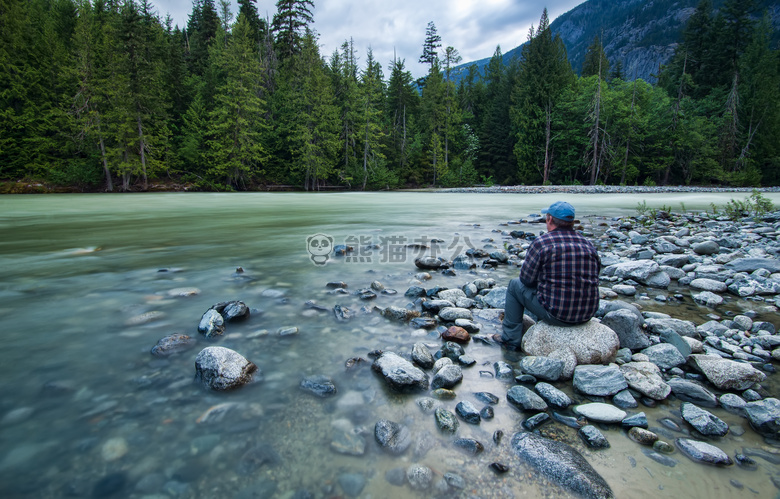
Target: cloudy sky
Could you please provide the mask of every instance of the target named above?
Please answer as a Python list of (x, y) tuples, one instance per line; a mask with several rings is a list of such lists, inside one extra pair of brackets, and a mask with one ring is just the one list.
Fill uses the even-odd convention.
[[(545, 5), (551, 21), (585, 0), (549, 0), (545, 3), (520, 0), (314, 0), (314, 28), (320, 36), (321, 55), (328, 57), (346, 40), (353, 39), (362, 67), (367, 48), (371, 47), (375, 58), (384, 67), (385, 77), (389, 76), (389, 65), (395, 55), (406, 62), (405, 67), (416, 77), (425, 75), (427, 68), (418, 63), (428, 23), (433, 21), (442, 40), (441, 56), (445, 47), (452, 46), (460, 52), (464, 63), (492, 56), (498, 44), (505, 52), (525, 42), (529, 26), (537, 25)], [(180, 27), (185, 26), (193, 4), (185, 0), (152, 0), (163, 19), (168, 12)], [(258, 0), (257, 7), (261, 17), (272, 18), (276, 10), (276, 0)], [(234, 14), (238, 11), (237, 4), (232, 0)]]

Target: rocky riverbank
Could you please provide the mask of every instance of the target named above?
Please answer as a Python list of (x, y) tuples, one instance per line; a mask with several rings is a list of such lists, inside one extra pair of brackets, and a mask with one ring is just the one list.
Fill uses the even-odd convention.
[(436, 189), (435, 192), (472, 193), (509, 193), (532, 194), (559, 193), (582, 194), (634, 194), (693, 193), (728, 193), (732, 192), (739, 193), (750, 193), (755, 189), (761, 192), (780, 192), (780, 187), (763, 187), (759, 188), (747, 187), (717, 187), (695, 186), (636, 186), (602, 185), (591, 186), (571, 185), (524, 186), (526, 185), (504, 186), (496, 185), (494, 186), (482, 186)]
[[(522, 355), (502, 351), (487, 332), (499, 329), (507, 283), (479, 275), (501, 267), (518, 268), (535, 234), (511, 229), (513, 224), (539, 222), (535, 219), (514, 221), (494, 230), (504, 244), (489, 242), (451, 260), (418, 258), (411, 286), (402, 292), (407, 306), (371, 306), (378, 294), (396, 295), (379, 281), (355, 290), (346, 282), (322, 283), (331, 295), (358, 297), (363, 306), (350, 310), (347, 306), (321, 307), (313, 299), (302, 306), (309, 312), (344, 324), (373, 315), (411, 331), (418, 341), (344, 360), (347, 371), (371, 366), (377, 381), (436, 422), (438, 437), (401, 419), (382, 417), (382, 407), (372, 408), (374, 420), (355, 425), (342, 418), (330, 434), (332, 453), (361, 457), (375, 450), (394, 456), (412, 456), (413, 463), (388, 471), (385, 478), (390, 485), (446, 496), (490, 485), (487, 479), (449, 471), (440, 476), (425, 457), (441, 438), (468, 458), (486, 460), (496, 476), (531, 467), (549, 482), (586, 497), (612, 497), (619, 484), (609, 484), (589, 463), (582, 453), (609, 452), (610, 440), (627, 435), (644, 455), (664, 467), (675, 467), (683, 458), (704, 465), (757, 469), (755, 458), (774, 464), (780, 461), (780, 400), (765, 387), (780, 358), (780, 337), (777, 333), (780, 280), (779, 212), (758, 220), (732, 220), (705, 213), (670, 214), (661, 212), (657, 218), (637, 217), (581, 223), (577, 228), (596, 242), (603, 264), (600, 309), (590, 324), (561, 330), (539, 322), (526, 333)], [(225, 352), (219, 359), (219, 383), (207, 383), (200, 363), (210, 346), (198, 355), (197, 376), (208, 390), (230, 388), (258, 381), (251, 359)], [(335, 399), (335, 407), (362, 408), (369, 398), (351, 389), (342, 394), (338, 380), (324, 372), (301, 377), (300, 389), (322, 399)], [(200, 330), (206, 336), (220, 336), (231, 317), (224, 312), (244, 303), (217, 304), (204, 314)], [(722, 438), (756, 431), (767, 444), (762, 448), (744, 448), (731, 455), (720, 448)], [(467, 428), (492, 421), (500, 412), (523, 424), (496, 430), (488, 440)], [(337, 479), (344, 494), (358, 498), (369, 477), (350, 471)], [(674, 306), (683, 304), (706, 310), (709, 321), (698, 323), (674, 316)], [(500, 380), (504, 389), (493, 392), (472, 390), (470, 380), (476, 370), (479, 378)], [(271, 463), (273, 451), (262, 447), (246, 457), (253, 470)], [(487, 369), (470, 353), (475, 346), (494, 348), (495, 358)], [(425, 285), (438, 273), (466, 281), (453, 287)], [(673, 417), (650, 421), (643, 410), (664, 406)], [(729, 425), (713, 413), (722, 409), (741, 418), (742, 425)], [(560, 435), (563, 429), (575, 429), (581, 441), (568, 441)], [(279, 337), (299, 334), (294, 326), (275, 331)], [(755, 479), (772, 481), (780, 489), (780, 474)], [(645, 310), (668, 303), (670, 313)], [(568, 342), (560, 338), (574, 332), (580, 341)], [(734, 478), (732, 485), (737, 490), (745, 486)], [(513, 433), (511, 440), (502, 441), (503, 433)], [(351, 248), (340, 248), (347, 257)]]

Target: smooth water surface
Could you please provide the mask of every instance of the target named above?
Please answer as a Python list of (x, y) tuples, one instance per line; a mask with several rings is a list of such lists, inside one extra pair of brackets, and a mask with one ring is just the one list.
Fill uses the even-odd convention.
[[(406, 244), (421, 243), (431, 246), (436, 255), (450, 258), (470, 247), (503, 246), (502, 230), (541, 231), (542, 225), (505, 223), (528, 218), (564, 195), (404, 193), (252, 194), (168, 194), (0, 196), (0, 313), (4, 318), (0, 374), (0, 497), (114, 496), (119, 497), (294, 497), (335, 497), (348, 495), (349, 481), (366, 481), (358, 497), (429, 497), (437, 494), (389, 484), (387, 471), (420, 463), (434, 470), (434, 484), (446, 473), (456, 473), (466, 481), (462, 497), (531, 497), (568, 495), (512, 456), (507, 443), (526, 416), (506, 403), (507, 384), (484, 375), (505, 355), (497, 347), (473, 343), (466, 350), (478, 363), (466, 370), (456, 399), (437, 402), (450, 410), (479, 390), (497, 394), (496, 417), (473, 426), (461, 421), (458, 436), (474, 437), (485, 445), (485, 452), (470, 457), (452, 446), (452, 437), (438, 433), (433, 415), (424, 413), (415, 402), (425, 395), (393, 395), (370, 369), (369, 352), (378, 349), (407, 355), (415, 342), (425, 341), (434, 353), (442, 343), (433, 333), (413, 329), (368, 312), (346, 322), (338, 322), (330, 311), (336, 304), (358, 311), (363, 307), (407, 306), (404, 290), (418, 282), (412, 259), (421, 252)], [(676, 453), (674, 468), (652, 462), (618, 427), (604, 431), (613, 448), (596, 452), (586, 449), (573, 430), (558, 424), (559, 437), (580, 450), (620, 497), (773, 497), (777, 491), (770, 479), (779, 467), (757, 457), (758, 470), (709, 468)], [(578, 217), (595, 222), (636, 213), (636, 203), (700, 211), (743, 194), (581, 195), (564, 196), (576, 206)], [(234, 349), (259, 366), (258, 382), (229, 393), (210, 393), (194, 382), (194, 358), (203, 347), (216, 344)], [(253, 310), (249, 321), (228, 325), (224, 337), (208, 341), (196, 332), (200, 317), (212, 304), (241, 299)], [(433, 447), (412, 449), (400, 456), (385, 455), (374, 442), (373, 427), (380, 418), (404, 423), (412, 429), (415, 444), (429, 434)], [(743, 419), (716, 408), (713, 412), (737, 429), (716, 444), (732, 455), (741, 448), (766, 446)], [(330, 257), (326, 265), (314, 265), (306, 238), (317, 233), (333, 237), (334, 244), (352, 243), (359, 249), (353, 259)], [(519, 269), (502, 267), (449, 277), (435, 273), (422, 287), (458, 287), (480, 276), (492, 277), (503, 286)], [(198, 339), (197, 347), (166, 360), (153, 357), (149, 351), (161, 337), (182, 332)], [(329, 294), (325, 284), (344, 280), (352, 292), (378, 281), (399, 293), (364, 302), (352, 295)], [(338, 388), (337, 396), (322, 400), (298, 388), (302, 377), (315, 374), (330, 376)], [(688, 304), (652, 306), (673, 316), (704, 323), (708, 310)], [(366, 452), (358, 457), (332, 450), (337, 434), (365, 440)], [(675, 417), (673, 405), (661, 404), (655, 409), (645, 408), (652, 429), (662, 417)], [(499, 476), (487, 467), (492, 461), (510, 465), (510, 472)], [(280, 338), (278, 329), (297, 326), (299, 334)], [(348, 370), (344, 362), (355, 356), (367, 360)], [(776, 313), (762, 307), (762, 317), (777, 324)], [(498, 446), (491, 437), (499, 428), (506, 436)], [(323, 312), (303, 305), (310, 299), (328, 310)], [(485, 324), (482, 333), (494, 332), (495, 325)], [(766, 194), (774, 203), (780, 203), (779, 194)]]

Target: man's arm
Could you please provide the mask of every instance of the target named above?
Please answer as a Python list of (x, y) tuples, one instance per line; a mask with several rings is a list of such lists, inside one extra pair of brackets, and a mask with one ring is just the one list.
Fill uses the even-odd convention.
[(541, 258), (540, 245), (535, 242), (530, 245), (523, 264), (521, 268), (519, 277), (522, 283), (530, 287), (537, 287), (538, 279), (541, 268)]

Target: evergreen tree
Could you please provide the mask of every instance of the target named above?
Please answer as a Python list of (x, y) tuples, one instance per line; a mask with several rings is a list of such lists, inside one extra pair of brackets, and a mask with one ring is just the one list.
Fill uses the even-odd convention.
[(366, 67), (361, 75), (362, 122), (363, 128), (362, 138), (363, 142), (363, 180), (362, 189), (366, 188), (371, 176), (372, 184), (381, 187), (383, 182), (387, 182), (391, 180), (385, 165), (385, 156), (382, 145), (384, 141), (385, 132), (382, 126), (383, 118), (383, 102), (385, 98), (385, 91), (381, 66), (374, 58), (370, 46), (367, 53)]
[(259, 17), (256, 5), (255, 6), (257, 0), (238, 0), (239, 10), (238, 14), (244, 16), (248, 21), (250, 28), (250, 35), (255, 42), (258, 43), (262, 40), (266, 29), (265, 22)]
[(546, 9), (544, 9), (538, 28), (530, 40), (522, 48), (518, 84), (513, 88), (511, 115), (518, 134), (514, 149), (518, 164), (520, 178), (526, 182), (549, 181), (553, 160), (552, 139), (553, 115), (557, 101), (564, 89), (574, 83), (574, 74), (569, 63), (564, 45), (559, 36), (552, 37)]
[(609, 73), (609, 62), (604, 51), (601, 41), (597, 34), (587, 50), (583, 63), (581, 74), (583, 78), (598, 74), (604, 80)]
[(277, 12), (273, 17), (272, 30), (276, 37), (276, 42), (281, 59), (290, 58), (301, 50), (303, 34), (307, 31), (309, 25), (314, 22), (312, 12), (314, 8), (314, 4), (312, 0), (278, 0), (276, 4)]
[(444, 140), (446, 125), (446, 90), (442, 72), (440, 71), (438, 61), (436, 61), (427, 75), (425, 87), (423, 88), (421, 100), (421, 116), (424, 123), (423, 146), (425, 152), (423, 167), (431, 172), (432, 185), (436, 185), (441, 176), (447, 173), (447, 166), (444, 159)]
[(248, 18), (240, 14), (238, 20), (233, 29), (233, 34), (226, 49), (215, 57), (215, 62), (226, 76), (224, 84), (218, 89), (216, 105), (210, 116), (212, 127), (208, 144), (209, 171), (210, 177), (233, 188), (246, 188), (248, 181), (262, 173), (262, 167), (267, 155), (263, 141), (264, 123), (263, 119), (266, 103), (259, 97), (261, 84), (261, 71), (254, 32)]
[(411, 122), (417, 111), (419, 95), (415, 87), (411, 73), (405, 69), (405, 60), (395, 58), (391, 65), (391, 71), (388, 85), (386, 105), (386, 115), (389, 122), (390, 138), (391, 145), (389, 154), (390, 164), (397, 164), (402, 177), (409, 177), (409, 143), (414, 132)]
[(427, 64), (433, 69), (434, 64), (439, 62), (437, 49), (441, 47), (441, 38), (437, 33), (436, 25), (432, 21), (427, 24), (425, 39), (423, 45), (423, 52), (419, 60), (420, 63)]
[(507, 69), (504, 64), (501, 50), (498, 46), (485, 71), (484, 109), (480, 114), (479, 142), (480, 146), (478, 162), (478, 171), (488, 176), (494, 177), (500, 184), (510, 184), (515, 182), (517, 171), (517, 163), (512, 154), (515, 141), (513, 136), (509, 111), (510, 93), (516, 77), (511, 67)]
[(288, 149), (292, 173), (299, 176), (305, 190), (319, 190), (320, 186), (334, 173), (339, 147), (339, 120), (331, 83), (319, 54), (315, 36), (308, 30), (301, 40), (301, 48), (299, 53), (289, 61), (289, 73), (281, 84), (280, 92), (285, 103), (285, 108), (279, 120), (284, 139), (284, 147)]

